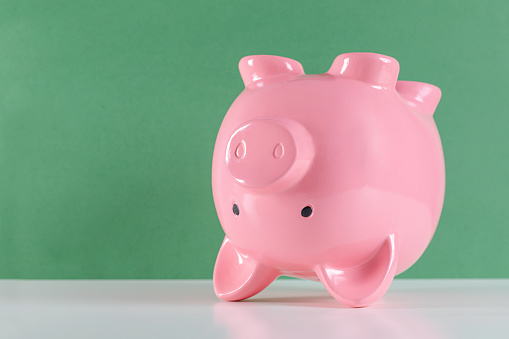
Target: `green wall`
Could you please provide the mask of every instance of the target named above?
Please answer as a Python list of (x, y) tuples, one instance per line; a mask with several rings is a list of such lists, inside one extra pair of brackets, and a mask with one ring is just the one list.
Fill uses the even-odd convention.
[(0, 3), (0, 278), (210, 278), (223, 234), (213, 206), (210, 179), (211, 158), (215, 137), (226, 110), (243, 88), (236, 64), (242, 56), (253, 54), (276, 54), (300, 60), (307, 73), (324, 73), (338, 54), (356, 51), (371, 51), (393, 56), (401, 63), (400, 79), (433, 83), (443, 90), (443, 99), (434, 115), (443, 140), (447, 170), (447, 190), (443, 215), (433, 241), (421, 260), (402, 276), (416, 278), (509, 277), (509, 186), (508, 111), (507, 106), (509, 70), (509, 1), (485, 1), (233, 1), (27, 1), (13, 0)]

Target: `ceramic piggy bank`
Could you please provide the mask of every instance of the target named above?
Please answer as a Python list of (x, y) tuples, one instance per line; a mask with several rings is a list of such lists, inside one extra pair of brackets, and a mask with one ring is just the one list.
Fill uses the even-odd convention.
[(445, 171), (442, 146), (433, 115), (441, 96), (440, 88), (424, 83), (398, 80), (399, 63), (391, 57), (369, 53), (351, 53), (338, 56), (327, 73), (306, 76), (300, 63), (287, 58), (267, 55), (249, 56), (242, 59), (239, 66), (245, 89), (234, 102), (225, 117), (218, 133), (213, 156), (212, 179), (213, 196), (219, 219), (226, 235), (217, 258), (213, 279), (215, 293), (221, 299), (233, 301), (248, 298), (260, 292), (280, 275), (320, 281), (334, 298), (348, 306), (359, 307), (371, 304), (386, 292), (395, 276), (409, 268), (421, 256), (434, 234), (442, 210), (445, 187)]

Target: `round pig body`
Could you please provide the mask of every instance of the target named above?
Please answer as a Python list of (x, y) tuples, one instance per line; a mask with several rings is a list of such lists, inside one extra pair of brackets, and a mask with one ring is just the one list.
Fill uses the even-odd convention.
[(217, 297), (226, 300), (243, 300), (261, 291), (280, 275), (319, 280), (338, 301), (354, 307), (366, 306), (380, 298), (388, 289), (394, 276), (406, 270), (421, 256), (434, 234), (442, 209), (445, 186), (445, 170), (441, 141), (432, 116), (442, 94), (437, 87), (424, 83), (398, 80), (399, 65), (394, 58), (372, 53), (351, 53), (338, 56), (327, 73), (307, 76), (298, 62), (287, 58), (265, 55), (244, 57), (240, 62), (239, 68), (246, 87), (229, 109), (220, 128), (214, 150), (212, 169), (213, 196), (219, 219), (226, 236), (219, 253), (214, 271), (214, 287)]

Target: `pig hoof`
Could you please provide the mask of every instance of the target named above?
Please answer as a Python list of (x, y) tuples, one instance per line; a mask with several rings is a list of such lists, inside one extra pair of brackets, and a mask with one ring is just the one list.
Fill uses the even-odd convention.
[(260, 292), (265, 288), (280, 275), (278, 271), (263, 264), (258, 262), (253, 258), (241, 253), (226, 236), (219, 252), (214, 270), (213, 280), (214, 290), (218, 298), (229, 301), (236, 301), (246, 299)]
[(391, 234), (384, 242), (376, 254), (369, 260), (357, 266), (346, 269), (340, 269), (321, 265), (317, 266), (316, 271), (318, 277), (332, 296), (339, 301), (351, 307), (364, 307), (374, 302), (382, 296), (388, 289), (394, 277), (397, 265), (398, 251), (398, 238), (396, 234)]

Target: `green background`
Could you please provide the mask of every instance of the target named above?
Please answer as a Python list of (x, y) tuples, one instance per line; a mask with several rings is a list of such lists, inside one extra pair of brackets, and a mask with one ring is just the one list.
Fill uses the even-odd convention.
[(252, 54), (276, 54), (300, 60), (307, 73), (324, 73), (338, 54), (357, 51), (377, 52), (395, 57), (401, 64), (400, 79), (428, 82), (441, 87), (444, 96), (434, 115), (443, 140), (447, 172), (446, 198), (441, 221), (432, 243), (418, 263), (401, 276), (416, 278), (509, 277), (508, 140), (509, 113), (507, 107), (509, 68), (509, 1), (496, 1), (176, 1), (11, 1), (0, 2), (0, 278), (210, 278), (223, 234), (213, 207), (210, 179), (211, 159), (215, 137), (227, 108), (244, 87), (236, 66), (241, 57)]

